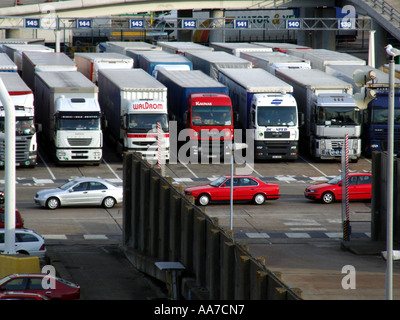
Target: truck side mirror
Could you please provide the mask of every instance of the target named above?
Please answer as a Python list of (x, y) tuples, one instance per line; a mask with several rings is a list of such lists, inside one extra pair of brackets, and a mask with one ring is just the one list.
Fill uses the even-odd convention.
[(184, 115), (183, 116), (183, 121), (185, 125), (186, 125), (188, 118), (188, 111), (185, 111)]
[(299, 112), (298, 114), (299, 122), (299, 126), (303, 126), (304, 124), (304, 114), (303, 112)]
[(42, 124), (38, 123), (35, 124), (35, 129), (37, 133), (41, 132), (42, 130)]

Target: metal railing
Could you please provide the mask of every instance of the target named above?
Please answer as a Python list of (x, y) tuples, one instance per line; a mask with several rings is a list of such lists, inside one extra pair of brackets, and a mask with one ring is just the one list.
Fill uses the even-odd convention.
[(373, 8), (379, 8), (380, 11), (382, 15), (386, 15), (388, 16), (390, 21), (397, 23), (400, 28), (400, 11), (395, 8), (383, 0), (364, 0), (364, 2), (371, 2)]

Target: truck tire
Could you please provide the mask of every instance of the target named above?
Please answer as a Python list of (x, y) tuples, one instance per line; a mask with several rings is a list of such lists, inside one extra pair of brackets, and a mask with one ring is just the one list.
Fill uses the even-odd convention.
[(253, 200), (256, 205), (261, 205), (265, 202), (266, 198), (264, 194), (259, 193), (254, 196)]
[(329, 204), (333, 202), (335, 199), (335, 197), (333, 193), (328, 191), (328, 192), (323, 193), (321, 197), (321, 201), (325, 204)]

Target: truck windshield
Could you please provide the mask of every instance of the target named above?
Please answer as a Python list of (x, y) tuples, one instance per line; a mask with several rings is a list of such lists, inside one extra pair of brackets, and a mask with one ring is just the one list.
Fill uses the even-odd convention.
[[(25, 118), (17, 118), (15, 123), (16, 129), (16, 134), (17, 136), (26, 135), (31, 135), (35, 133), (35, 128), (33, 119)], [(0, 130), (1, 132), (5, 132), (5, 125), (4, 118), (0, 118)]]
[(146, 114), (129, 114), (127, 129), (128, 127), (128, 132), (147, 132), (150, 130), (157, 128), (157, 123), (159, 122), (161, 123), (161, 127), (164, 132), (168, 132), (169, 130), (168, 118), (167, 114), (161, 114), (150, 113)]
[[(372, 121), (370, 121), (374, 124), (380, 124), (387, 125), (388, 123), (388, 110), (385, 106), (385, 108), (378, 108), (374, 107), (372, 110), (372, 118), (371, 116)], [(395, 124), (400, 125), (400, 109), (395, 109), (394, 118), (394, 120)]]
[(57, 124), (58, 129), (61, 130), (99, 130), (100, 128), (100, 119), (98, 118), (59, 118)]
[(232, 124), (232, 115), (230, 106), (193, 106), (192, 113), (192, 125), (211, 126), (224, 126)]
[(289, 126), (293, 126), (297, 125), (296, 107), (284, 107), (286, 106), (273, 107), (267, 106), (269, 107), (261, 107), (257, 108), (257, 122), (258, 126), (280, 126), (284, 125)]
[(360, 125), (360, 112), (359, 108), (351, 107), (319, 107), (318, 114), (317, 125), (324, 125), (328, 126), (333, 125), (341, 125), (339, 126), (348, 125)]

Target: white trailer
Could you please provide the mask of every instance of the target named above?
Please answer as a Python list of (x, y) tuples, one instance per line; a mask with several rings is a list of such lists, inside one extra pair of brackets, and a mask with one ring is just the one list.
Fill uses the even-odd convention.
[(245, 59), (252, 62), (253, 68), (261, 68), (267, 71), (272, 74), (275, 74), (275, 69), (311, 69), (311, 65), (309, 61), (305, 59), (293, 56), (288, 55), (281, 52), (259, 52), (253, 53), (241, 52), (241, 58)]
[(122, 155), (123, 151), (136, 152), (141, 153), (146, 160), (157, 160), (159, 150), (157, 140), (157, 127), (159, 122), (161, 124), (162, 136), (162, 144), (161, 155), (165, 160), (169, 160), (169, 134), (167, 102), (167, 88), (144, 70), (140, 69), (122, 70), (100, 70), (98, 83), (100, 92), (99, 97), (99, 102), (107, 122), (107, 128), (116, 145), (118, 153)]
[(77, 70), (87, 77), (90, 80), (94, 83), (97, 83), (98, 79), (98, 73), (100, 69), (133, 69), (133, 59), (121, 54), (117, 53), (110, 53), (106, 52), (104, 53), (75, 53), (74, 60), (77, 66)]
[(9, 57), (6, 53), (0, 53), (0, 72), (17, 72), (17, 66)]
[(164, 51), (176, 54), (184, 55), (186, 53), (185, 52), (193, 50), (198, 51), (204, 50), (205, 51), (214, 51), (214, 49), (208, 46), (193, 42), (178, 42), (180, 41), (164, 42), (160, 41), (156, 44), (161, 47), (163, 51)]
[(3, 46), (3, 50), (17, 66), (18, 70), (22, 73), (22, 53), (26, 51), (31, 52), (54, 52), (54, 49), (51, 48), (44, 45), (34, 44), (4, 44)]
[(252, 68), (252, 63), (249, 61), (222, 51), (215, 51), (211, 52), (203, 51), (189, 51), (185, 53), (185, 57), (186, 57), (192, 62), (194, 70), (201, 70), (206, 74), (214, 79), (218, 80), (218, 70), (222, 68), (241, 68), (245, 69)]
[(162, 50), (162, 48), (158, 46), (141, 41), (109, 41), (105, 43), (105, 52), (111, 52), (118, 53), (126, 55), (126, 51), (129, 50)]
[(255, 44), (261, 46), (270, 48), (274, 51), (285, 53), (287, 49), (312, 49), (312, 48), (305, 46), (300, 45), (292, 43), (282, 43), (264, 42), (252, 42), (250, 43)]
[(264, 47), (256, 45), (251, 43), (239, 42), (211, 42), (210, 45), (216, 51), (223, 51), (231, 54), (235, 56), (240, 57), (241, 52), (273, 52), (272, 48)]
[[(18, 166), (34, 167), (37, 163), (37, 132), (40, 131), (40, 126), (36, 125), (39, 129), (36, 131), (34, 108), (33, 102), (34, 98), (33, 93), (16, 72), (0, 72), (0, 77), (6, 88), (15, 107), (16, 135), (16, 144), (15, 148), (16, 164)], [(5, 134), (5, 109), (1, 104), (0, 113), (0, 166), (4, 166), (5, 156), (5, 143), (6, 139)]]
[(349, 149), (349, 159), (353, 161), (357, 161), (361, 154), (361, 125), (360, 110), (353, 97), (353, 88), (351, 84), (341, 80), (320, 70), (314, 69), (308, 70), (276, 70), (276, 75), (284, 81), (293, 86), (293, 94), (299, 106), (299, 111), (303, 113), (305, 118), (305, 125), (301, 127), (300, 134), (300, 146), (304, 147), (307, 152), (317, 159), (341, 159), (343, 148), (345, 135), (348, 135)]
[(44, 134), (45, 134), (53, 153), (56, 163), (63, 164), (90, 164), (99, 165), (102, 159), (103, 135), (101, 128), (101, 110), (98, 101), (98, 87), (88, 79), (81, 73), (77, 71), (68, 71), (52, 72), (40, 71), (36, 73), (35, 86), (35, 110), (38, 121), (42, 124)]
[(35, 73), (41, 71), (53, 71), (57, 72), (66, 71), (76, 71), (77, 69), (76, 64), (67, 55), (63, 53), (49, 52), (23, 52), (22, 57), (22, 77), (26, 84), (34, 91), (35, 85)]
[(292, 55), (303, 58), (310, 61), (312, 69), (317, 69), (325, 71), (327, 65), (366, 65), (366, 61), (350, 54), (333, 51), (325, 49), (313, 49), (309, 50), (297, 49), (288, 49), (286, 54)]
[(234, 112), (238, 115), (239, 127), (243, 130), (254, 130), (254, 158), (263, 160), (270, 159), (282, 159), (295, 160), (298, 156), (299, 123), (297, 105), (296, 101), (292, 94), (293, 87), (264, 70), (259, 68), (251, 69), (219, 69), (219, 81), (229, 88), (230, 95)]

